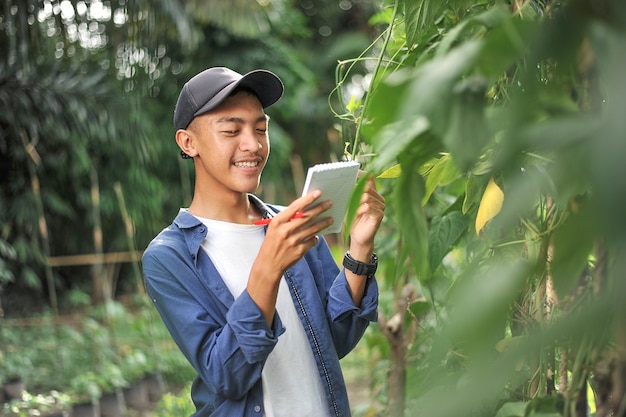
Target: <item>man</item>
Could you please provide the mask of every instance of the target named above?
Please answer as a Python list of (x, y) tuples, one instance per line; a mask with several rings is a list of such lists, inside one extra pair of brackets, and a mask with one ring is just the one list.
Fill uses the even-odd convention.
[[(377, 320), (378, 289), (373, 275), (378, 261), (374, 253), (374, 238), (384, 214), (384, 199), (376, 192), (373, 179), (369, 180), (351, 229), (350, 249), (346, 256), (346, 269), (339, 270), (324, 239), (316, 234), (333, 222), (323, 215), (332, 203), (325, 201), (311, 209), (304, 210), (321, 197), (318, 191), (299, 198), (281, 211), (253, 196), (269, 154), (268, 117), (263, 110), (282, 97), (283, 85), (278, 76), (260, 69), (243, 75), (219, 66), (205, 70), (188, 81), (181, 91), (175, 110), (176, 141), (183, 157), (193, 159), (196, 176), (194, 196), (188, 209), (181, 209), (174, 222), (150, 243), (142, 259), (147, 290), (173, 338), (198, 374), (192, 386), (192, 397), (197, 410), (194, 416), (299, 416), (350, 416), (350, 409), (339, 360), (356, 345), (370, 321)], [(253, 225), (260, 218), (273, 218), (268, 226)]]

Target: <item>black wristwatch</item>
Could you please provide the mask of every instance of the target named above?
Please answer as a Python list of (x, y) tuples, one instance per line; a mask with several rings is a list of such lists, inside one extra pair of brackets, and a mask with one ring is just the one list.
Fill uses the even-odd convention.
[(368, 279), (372, 277), (375, 273), (377, 269), (378, 263), (378, 257), (374, 252), (371, 257), (370, 263), (366, 263), (355, 260), (347, 251), (343, 260), (343, 266), (348, 270), (352, 272), (357, 275), (362, 275), (367, 276)]

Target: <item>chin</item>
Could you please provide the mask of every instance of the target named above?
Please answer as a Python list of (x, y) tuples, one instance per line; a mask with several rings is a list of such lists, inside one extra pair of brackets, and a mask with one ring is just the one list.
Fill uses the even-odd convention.
[(260, 182), (256, 182), (255, 184), (251, 184), (246, 186), (242, 186), (241, 188), (241, 192), (249, 193), (253, 193), (259, 189)]

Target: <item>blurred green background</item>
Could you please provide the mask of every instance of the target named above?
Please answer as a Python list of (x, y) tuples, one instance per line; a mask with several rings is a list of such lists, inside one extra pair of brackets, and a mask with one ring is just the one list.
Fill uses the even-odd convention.
[[(98, 399), (111, 390), (128, 390), (132, 381), (157, 373), (174, 389), (149, 407), (161, 415), (189, 415), (186, 382), (192, 377), (144, 296), (138, 254), (190, 199), (193, 183), (191, 162), (179, 159), (171, 121), (178, 90), (189, 77), (208, 66), (225, 65), (242, 72), (261, 67), (279, 74), (286, 86), (285, 98), (270, 108), (272, 153), (258, 193), (266, 200), (286, 205), (298, 194), (307, 165), (349, 156), (358, 159), (376, 178), (388, 207), (378, 239), (380, 316), (354, 352), (343, 361), (355, 416), (469, 416), (484, 417), (626, 416), (626, 344), (625, 277), (626, 129), (626, 10), (619, 0), (396, 0), (132, 1), (4, 1), (0, 13), (0, 270), (1, 332), (0, 381), (21, 375), (32, 391), (48, 393), (57, 388), (70, 393), (69, 403), (88, 392)], [(339, 260), (345, 247), (345, 235), (328, 236)], [(356, 187), (347, 221), (357, 201), (362, 181)]]

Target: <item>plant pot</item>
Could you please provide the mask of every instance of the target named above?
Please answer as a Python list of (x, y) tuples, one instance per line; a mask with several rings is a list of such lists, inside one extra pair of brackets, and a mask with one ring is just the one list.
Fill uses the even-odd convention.
[(128, 387), (123, 390), (125, 402), (127, 407), (136, 410), (147, 410), (150, 404), (149, 400), (147, 384), (142, 381), (136, 381)]
[(148, 397), (150, 402), (154, 403), (159, 401), (166, 392), (166, 388), (164, 380), (161, 374), (156, 373), (154, 374), (149, 374), (142, 380), (147, 387), (148, 391)]
[(93, 402), (89, 403), (74, 404), (72, 407), (72, 417), (100, 417), (100, 407), (99, 402)]
[(4, 393), (6, 397), (7, 402), (13, 399), (17, 399), (21, 398), (22, 394), (25, 390), (25, 382), (21, 379), (14, 379), (4, 383), (3, 388)]
[(101, 417), (123, 417), (126, 413), (126, 406), (125, 399), (123, 393), (121, 389), (118, 389), (113, 392), (104, 394), (100, 399), (100, 413)]

